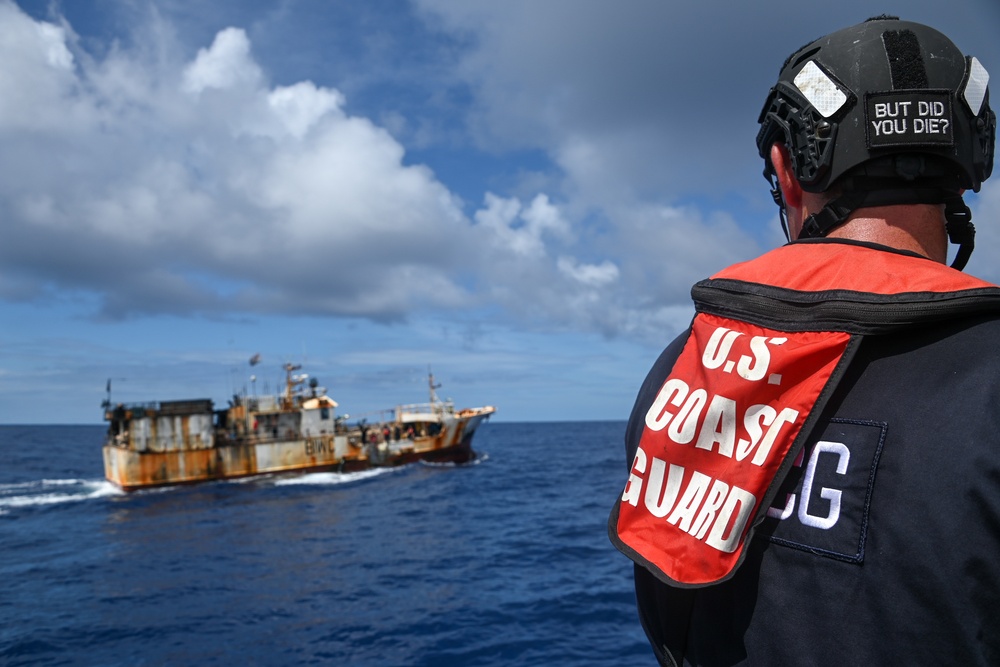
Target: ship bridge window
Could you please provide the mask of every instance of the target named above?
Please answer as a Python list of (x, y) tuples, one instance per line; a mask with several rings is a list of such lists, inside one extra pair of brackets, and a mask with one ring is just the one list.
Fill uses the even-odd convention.
[(320, 411), (320, 416), (321, 420), (329, 420), (330, 416), (330, 412), (328, 407), (323, 407)]

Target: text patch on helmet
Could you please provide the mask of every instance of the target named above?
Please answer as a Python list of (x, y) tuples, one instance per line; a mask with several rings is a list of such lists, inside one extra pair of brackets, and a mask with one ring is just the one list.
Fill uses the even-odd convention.
[(954, 145), (954, 133), (951, 97), (947, 91), (909, 90), (865, 95), (867, 143), (869, 149), (885, 147), (937, 147)]

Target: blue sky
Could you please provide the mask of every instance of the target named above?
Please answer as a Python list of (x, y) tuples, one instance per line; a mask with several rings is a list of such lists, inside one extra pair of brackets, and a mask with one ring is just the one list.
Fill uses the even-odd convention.
[[(500, 3), (465, 0), (214, 0), (0, 0), (0, 423), (97, 423), (107, 378), (116, 401), (209, 397), (222, 404), (256, 373), (258, 392), (279, 382), (284, 362), (302, 363), (350, 414), (424, 399), (428, 367), (460, 406), (494, 404), (503, 421), (625, 419), (644, 374), (661, 349), (690, 320), (689, 285), (732, 262), (747, 259), (783, 241), (754, 145), (757, 114), (785, 56), (813, 38), (884, 11), (937, 26), (992, 71), (1000, 72), (1000, 5), (995, 0), (843, 2), (830, 5), (774, 0), (740, 4), (715, 0), (506, 0)], [(990, 182), (970, 198), (979, 233), (969, 273), (1000, 281), (1000, 185)]]

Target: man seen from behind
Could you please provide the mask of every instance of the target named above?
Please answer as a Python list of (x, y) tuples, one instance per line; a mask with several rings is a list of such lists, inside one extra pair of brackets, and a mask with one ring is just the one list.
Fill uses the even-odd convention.
[[(692, 287), (696, 313), (689, 329), (664, 350), (640, 389), (625, 435), (629, 476), (608, 520), (611, 539), (633, 562), (639, 617), (660, 665), (998, 665), (1000, 656), (1000, 288), (960, 272), (973, 249), (974, 231), (963, 194), (978, 191), (992, 171), (996, 118), (989, 104), (987, 69), (937, 30), (882, 15), (818, 39), (789, 56), (762, 109), (757, 143), (790, 243), (751, 261), (732, 266)], [(949, 240), (958, 246), (948, 267)]]

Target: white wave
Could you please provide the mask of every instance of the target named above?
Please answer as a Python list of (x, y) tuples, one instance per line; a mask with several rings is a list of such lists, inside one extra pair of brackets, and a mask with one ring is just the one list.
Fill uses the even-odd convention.
[(323, 472), (319, 473), (308, 473), (293, 477), (286, 477), (274, 480), (274, 484), (278, 486), (293, 485), (327, 485), (348, 483), (378, 476), (392, 472), (394, 468), (376, 468), (362, 471), (346, 473)]
[(167, 485), (165, 486), (157, 486), (146, 488), (139, 488), (128, 492), (127, 495), (144, 495), (166, 493), (173, 492), (185, 487), (177, 485)]
[(421, 465), (429, 467), (446, 468), (462, 467), (478, 465), (489, 460), (489, 455), (487, 454), (478, 455), (474, 460), (459, 463), (457, 462), (438, 462), (422, 460), (418, 462)]
[(97, 483), (93, 480), (73, 479), (43, 479), (33, 481), (5, 484), (0, 484), (0, 494), (10, 491), (57, 486), (81, 485), (91, 483)]
[(42, 492), (0, 497), (0, 514), (6, 514), (9, 509), (79, 502), (104, 497), (121, 495), (125, 493), (109, 482), (104, 480), (39, 480), (39, 481), (16, 484), (0, 485), (0, 491), (21, 490), (29, 490), (36, 489), (40, 491), (50, 487), (63, 487), (76, 486), (80, 488), (75, 492)]
[(273, 474), (268, 473), (268, 474), (255, 475), (241, 476), (243, 477), (228, 478), (220, 481), (229, 484), (239, 484), (258, 483), (264, 480), (268, 480), (274, 478)]

